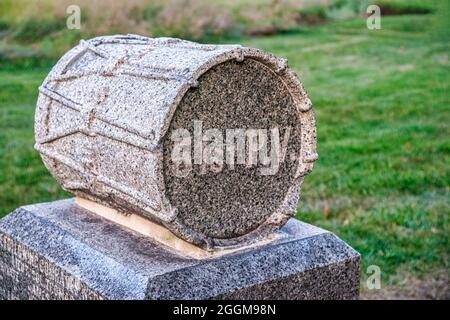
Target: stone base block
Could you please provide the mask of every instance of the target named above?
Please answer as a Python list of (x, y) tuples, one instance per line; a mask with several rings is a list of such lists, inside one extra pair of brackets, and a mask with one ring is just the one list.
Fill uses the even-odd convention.
[(0, 298), (5, 299), (353, 299), (358, 298), (360, 258), (358, 253), (332, 233), (299, 221), (292, 219), (279, 231), (275, 240), (262, 246), (250, 248), (220, 256), (202, 259), (186, 257), (142, 235), (115, 224), (76, 205), (73, 199), (65, 200), (22, 207), (0, 220)]

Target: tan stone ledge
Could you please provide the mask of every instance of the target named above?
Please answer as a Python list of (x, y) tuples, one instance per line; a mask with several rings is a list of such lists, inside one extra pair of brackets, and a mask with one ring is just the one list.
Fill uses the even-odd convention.
[(174, 235), (170, 230), (139, 215), (134, 213), (126, 214), (120, 212), (114, 209), (92, 201), (80, 197), (76, 197), (76, 204), (81, 207), (110, 221), (139, 233), (173, 250), (178, 254), (197, 259), (211, 258), (225, 255), (230, 253), (261, 246), (269, 243), (278, 238), (277, 234), (273, 234), (262, 240), (254, 244), (238, 248), (224, 249), (213, 251), (208, 251), (194, 245)]

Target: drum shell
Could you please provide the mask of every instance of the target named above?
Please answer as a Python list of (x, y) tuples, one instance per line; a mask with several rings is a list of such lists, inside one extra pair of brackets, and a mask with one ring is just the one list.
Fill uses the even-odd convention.
[[(51, 71), (40, 88), (35, 121), (36, 149), (40, 152), (46, 166), (64, 189), (77, 195), (109, 206), (125, 213), (136, 213), (165, 226), (182, 239), (207, 248), (238, 246), (250, 243), (281, 227), (295, 212), (303, 177), (310, 172), (317, 157), (316, 146), (315, 120), (310, 101), (296, 74), (286, 66), (288, 62), (258, 50), (234, 45), (203, 45), (177, 39), (164, 38), (152, 39), (139, 36), (129, 35), (95, 38), (81, 43), (64, 55)], [(231, 60), (241, 61), (248, 58), (262, 62), (280, 76), (288, 87), (298, 110), (302, 128), (302, 147), (298, 154), (302, 160), (295, 175), (295, 181), (290, 188), (282, 205), (264, 224), (248, 234), (237, 238), (223, 239), (213, 239), (186, 227), (177, 217), (177, 209), (172, 206), (166, 195), (163, 172), (163, 158), (161, 142), (169, 127), (173, 114), (188, 89), (197, 86), (197, 79), (215, 65)]]

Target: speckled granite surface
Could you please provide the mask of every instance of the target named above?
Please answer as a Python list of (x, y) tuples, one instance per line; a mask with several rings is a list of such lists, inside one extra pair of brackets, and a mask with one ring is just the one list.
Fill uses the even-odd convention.
[[(81, 42), (62, 57), (42, 83), (36, 108), (35, 125), (36, 148), (40, 153), (47, 168), (64, 189), (78, 196), (98, 202), (126, 213), (135, 213), (164, 226), (181, 238), (209, 250), (220, 247), (245, 245), (258, 240), (281, 227), (295, 214), (301, 184), (317, 159), (315, 118), (310, 99), (296, 73), (288, 67), (287, 60), (259, 50), (238, 45), (205, 45), (179, 39), (163, 38), (149, 38), (136, 35), (117, 35), (99, 37)], [(292, 131), (288, 147), (287, 162), (272, 176), (258, 176), (254, 173), (264, 165), (251, 168), (241, 167), (200, 178), (194, 173), (181, 181), (168, 174), (165, 150), (171, 149), (166, 140), (176, 128), (190, 126), (193, 120), (204, 120), (206, 128), (267, 130), (290, 127)]]
[(220, 257), (198, 260), (184, 257), (138, 234), (118, 226), (76, 206), (72, 199), (22, 207), (0, 220), (0, 297), (6, 299), (230, 299), (353, 299), (358, 297), (359, 279), (359, 254), (333, 234), (319, 228), (291, 219), (279, 232), (279, 239), (262, 247), (250, 249)]
[(189, 175), (185, 177), (178, 177), (171, 172), (171, 155), (174, 147), (169, 134), (164, 141), (164, 173), (167, 198), (178, 210), (178, 215), (181, 221), (190, 228), (211, 238), (233, 238), (247, 234), (263, 224), (275, 212), (279, 209), (293, 185), (297, 195), (293, 195), (292, 208), (283, 212), (288, 217), (295, 211), (300, 192), (298, 188), (301, 181), (294, 176), (301, 160), (295, 155), (301, 148), (301, 133), (300, 118), (296, 114), (296, 108), (286, 87), (271, 70), (255, 60), (247, 59), (241, 62), (232, 61), (215, 66), (199, 79), (199, 87), (186, 93), (172, 119), (169, 133), (180, 128), (187, 128), (194, 137), (193, 120), (202, 121), (202, 131), (218, 128), (222, 132), (229, 128), (271, 128), (275, 126), (282, 129), (281, 136), (290, 128), (289, 141), (287, 145), (286, 158), (275, 175), (264, 175), (260, 173), (261, 165), (249, 166), (235, 164), (232, 168), (224, 163), (218, 173), (210, 170), (202, 171), (202, 164), (194, 165)]

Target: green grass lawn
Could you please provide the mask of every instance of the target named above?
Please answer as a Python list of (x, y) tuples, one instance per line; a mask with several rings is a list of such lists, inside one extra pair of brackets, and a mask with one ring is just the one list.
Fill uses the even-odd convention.
[(424, 275), (438, 268), (448, 270), (450, 201), (449, 194), (450, 115), (449, 84), (450, 78), (448, 57), (450, 46), (448, 39), (433, 33), (433, 16), (406, 16), (382, 19), (384, 29), (377, 31), (366, 30), (364, 19), (307, 30), (301, 33), (248, 41), (244, 44), (262, 48), (287, 57), (291, 66), (297, 69), (309, 92), (317, 115), (319, 160), (312, 174), (306, 178), (297, 218), (332, 230), (362, 253), (362, 275), (364, 280), (367, 266), (374, 264), (381, 268), (385, 283), (397, 283), (402, 280), (400, 273)]
[[(449, 194), (450, 115), (449, 100), (449, 56), (450, 42), (447, 36), (434, 30), (435, 15), (415, 16), (382, 17), (382, 30), (367, 30), (364, 19), (333, 23), (318, 27), (303, 28), (295, 32), (270, 37), (238, 40), (242, 44), (260, 48), (288, 58), (291, 66), (298, 71), (312, 99), (317, 116), (319, 160), (312, 174), (305, 179), (297, 217), (301, 220), (321, 226), (336, 233), (362, 254), (362, 284), (366, 276), (365, 271), (368, 265), (377, 265), (381, 268), (383, 285), (401, 285), (404, 276), (424, 277), (442, 269), (448, 276), (450, 199)], [(51, 62), (35, 66), (4, 64), (0, 65), (0, 217), (22, 205), (68, 197), (46, 170), (33, 146), (34, 109), (39, 86), (51, 67)]]

